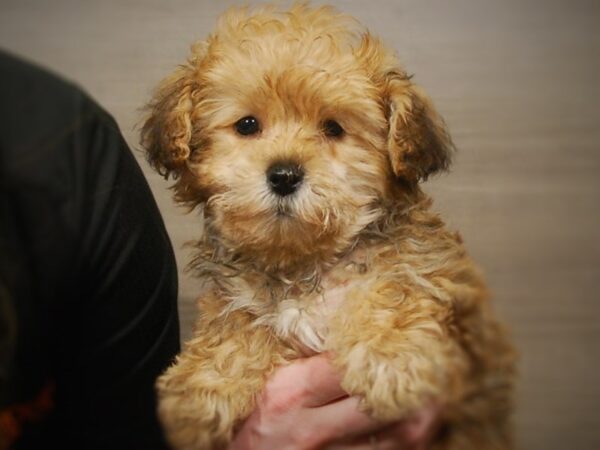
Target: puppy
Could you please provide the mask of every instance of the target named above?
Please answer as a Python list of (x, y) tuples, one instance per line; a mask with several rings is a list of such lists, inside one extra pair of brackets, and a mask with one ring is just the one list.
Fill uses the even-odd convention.
[(274, 368), (299, 357), (329, 351), (343, 378), (343, 389), (361, 398), (364, 410), (381, 421), (399, 421), (434, 399), (442, 405), (444, 426), (433, 447), (442, 449), (506, 449), (511, 447), (510, 418), (512, 384), (514, 376), (513, 351), (504, 331), (493, 316), (482, 276), (468, 257), (459, 234), (446, 229), (441, 219), (430, 210), (431, 200), (421, 191), (420, 182), (449, 166), (454, 147), (443, 122), (424, 93), (411, 80), (394, 55), (381, 42), (353, 20), (327, 7), (295, 6), (284, 12), (272, 7), (231, 9), (220, 18), (215, 32), (194, 47), (188, 61), (162, 82), (149, 106), (149, 115), (142, 129), (142, 144), (153, 167), (165, 177), (173, 176), (175, 201), (203, 211), (203, 231), (192, 266), (207, 288), (199, 301), (200, 313), (194, 335), (176, 361), (158, 380), (159, 413), (171, 445), (179, 449), (221, 449), (231, 440), (235, 427), (249, 415), (265, 382)]

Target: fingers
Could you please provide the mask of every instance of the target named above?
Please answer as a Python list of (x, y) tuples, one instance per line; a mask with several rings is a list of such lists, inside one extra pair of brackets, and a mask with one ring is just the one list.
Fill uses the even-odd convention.
[(324, 406), (306, 411), (305, 416), (306, 422), (317, 431), (317, 433), (328, 437), (326, 441), (329, 442), (348, 439), (369, 433), (373, 433), (383, 428), (385, 425), (373, 419), (359, 410), (359, 399), (355, 397), (349, 397)]
[[(297, 361), (277, 370), (268, 382), (258, 403), (257, 416), (262, 423), (261, 429), (275, 436), (279, 428), (285, 429), (285, 435), (291, 440), (310, 444), (310, 448), (320, 448), (324, 444), (340, 439), (358, 436), (381, 429), (383, 425), (375, 421), (358, 409), (359, 399), (350, 397), (340, 386), (340, 377), (325, 354)], [(252, 415), (245, 428), (252, 428)]]
[(284, 448), (291, 443), (310, 448), (323, 448), (328, 444), (330, 449), (424, 450), (437, 428), (440, 407), (434, 405), (423, 409), (414, 416), (394, 424), (385, 424), (378, 422), (359, 410), (359, 398), (349, 396), (340, 386), (340, 376), (332, 365), (326, 354), (296, 361), (277, 370), (268, 381), (258, 402), (257, 406), (238, 434), (236, 440), (238, 445), (231, 448), (250, 449), (261, 449)]
[(421, 410), (414, 416), (406, 419), (398, 424), (396, 427), (395, 434), (403, 439), (404, 442), (415, 445), (420, 445), (429, 441), (437, 431), (440, 412), (440, 408), (439, 405), (432, 405)]
[(307, 407), (316, 407), (324, 405), (348, 396), (348, 393), (341, 388), (341, 374), (333, 366), (329, 358), (326, 354), (321, 354), (303, 361), (306, 365), (307, 375), (305, 379), (304, 390), (308, 395), (304, 404)]
[(322, 354), (296, 361), (277, 370), (267, 383), (265, 390), (265, 395), (297, 406), (311, 408), (324, 405), (347, 396), (346, 392), (340, 386), (341, 377), (332, 365), (327, 355)]
[(390, 449), (401, 450), (426, 450), (439, 428), (440, 406), (435, 404), (423, 409), (413, 416), (396, 423), (379, 428), (379, 430), (376, 425), (373, 429), (364, 428), (365, 432), (363, 436), (338, 441), (333, 445), (328, 446), (326, 450), (371, 450), (375, 449), (380, 450)]

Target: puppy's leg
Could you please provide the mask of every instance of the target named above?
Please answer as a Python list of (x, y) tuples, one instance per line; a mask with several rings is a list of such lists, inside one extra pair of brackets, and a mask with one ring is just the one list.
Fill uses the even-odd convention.
[[(446, 437), (443, 443), (438, 441), (436, 449), (510, 449), (507, 427), (508, 403), (512, 362), (501, 334), (486, 335), (487, 320), (482, 315), (483, 292), (479, 287), (454, 284), (449, 280), (426, 281), (416, 284), (409, 280), (391, 281), (383, 276), (369, 287), (351, 291), (330, 326), (330, 334), (326, 346), (335, 354), (335, 362), (344, 372), (342, 385), (348, 392), (362, 397), (365, 409), (378, 419), (392, 421), (403, 418), (435, 401), (442, 406)], [(494, 368), (494, 358), (499, 361)]]
[(221, 303), (211, 299), (203, 299), (203, 313), (198, 323), (194, 335), (176, 361), (157, 381), (159, 400), (159, 415), (169, 442), (174, 448), (182, 450), (203, 449), (223, 449), (231, 439), (235, 427), (252, 412), (256, 395), (262, 390), (266, 377), (275, 366), (283, 362), (282, 351), (276, 339), (267, 328), (253, 326), (251, 317), (241, 311), (237, 311), (224, 315), (219, 314)]
[(345, 370), (342, 386), (351, 393), (363, 396), (365, 405), (375, 417), (384, 420), (396, 420), (424, 406), (429, 401), (445, 398), (450, 387), (458, 390), (467, 367), (466, 358), (454, 341), (449, 338), (445, 323), (448, 319), (449, 307), (438, 300), (425, 297), (419, 290), (407, 284), (385, 281), (376, 281), (370, 288), (351, 291), (345, 303), (330, 325), (329, 337), (326, 346), (334, 352), (335, 362)]

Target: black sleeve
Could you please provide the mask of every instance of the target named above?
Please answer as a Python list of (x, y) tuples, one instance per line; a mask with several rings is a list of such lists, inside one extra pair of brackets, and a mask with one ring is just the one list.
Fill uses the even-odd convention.
[(14, 448), (39, 448), (46, 447), (88, 449), (165, 449), (156, 414), (154, 381), (179, 351), (179, 330), (176, 305), (177, 273), (172, 247), (149, 186), (113, 119), (77, 88), (33, 66), (0, 53), (0, 287), (4, 286), (16, 314), (17, 332), (9, 365), (4, 370), (0, 410), (36, 397), (42, 387), (51, 389), (51, 410), (40, 420), (24, 420)]

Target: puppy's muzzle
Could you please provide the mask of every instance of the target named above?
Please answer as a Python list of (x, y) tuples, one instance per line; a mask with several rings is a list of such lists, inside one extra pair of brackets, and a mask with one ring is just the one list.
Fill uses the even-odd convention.
[(277, 162), (270, 166), (266, 172), (267, 182), (271, 190), (276, 194), (282, 197), (289, 195), (295, 192), (300, 186), (304, 177), (304, 172), (301, 166), (297, 164), (289, 162)]

